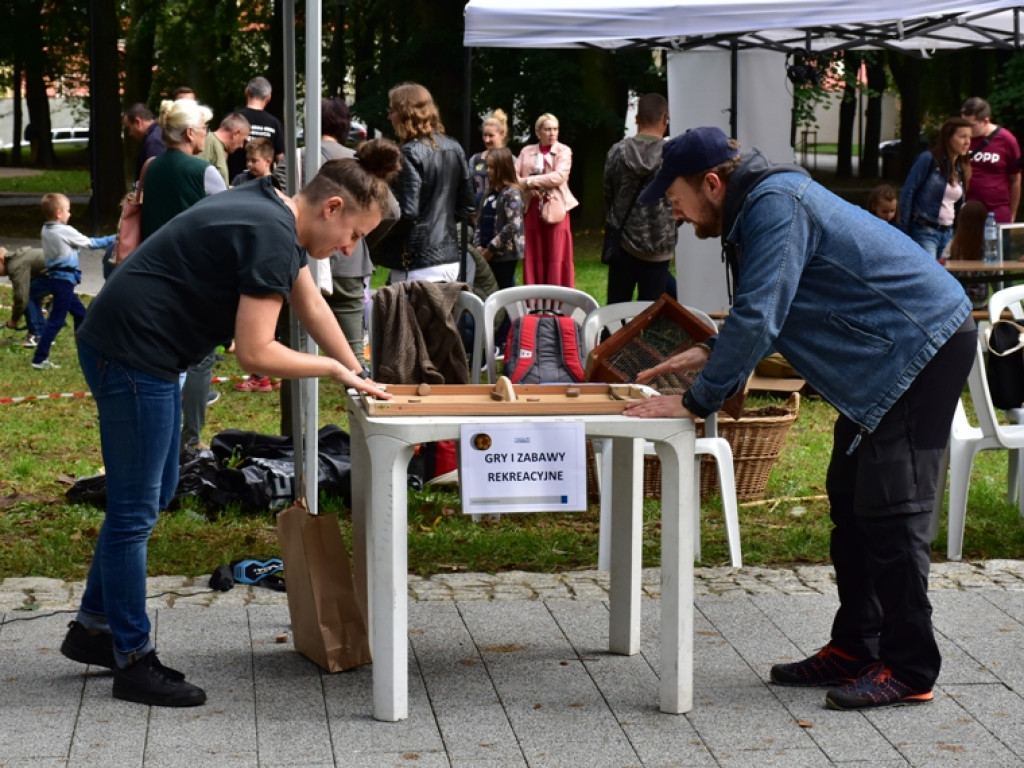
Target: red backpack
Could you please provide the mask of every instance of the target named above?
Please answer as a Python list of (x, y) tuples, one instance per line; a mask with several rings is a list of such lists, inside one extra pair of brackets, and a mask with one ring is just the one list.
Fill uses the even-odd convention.
[(513, 321), (509, 330), (503, 373), (514, 383), (530, 384), (543, 383), (580, 383), (585, 379), (581, 328), (571, 317), (547, 314), (529, 314)]

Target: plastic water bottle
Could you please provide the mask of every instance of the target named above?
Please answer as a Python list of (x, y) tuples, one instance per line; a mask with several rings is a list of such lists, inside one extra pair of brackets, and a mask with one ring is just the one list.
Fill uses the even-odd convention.
[(987, 217), (984, 227), (984, 263), (997, 263), (999, 259), (999, 250), (998, 245), (999, 229), (995, 219), (994, 214), (990, 212)]

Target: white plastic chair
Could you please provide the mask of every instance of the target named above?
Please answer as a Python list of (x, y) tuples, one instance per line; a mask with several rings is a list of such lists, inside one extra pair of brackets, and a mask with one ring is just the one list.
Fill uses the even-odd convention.
[[(474, 329), (472, 349), (466, 349), (470, 356), (470, 379), (468, 383), (479, 384), (484, 363), (483, 353), (485, 336), (482, 332), (484, 321), (484, 308), (483, 301), (471, 291), (467, 290), (459, 293), (456, 305), (456, 320), (466, 311), (470, 314), (474, 322)], [(368, 316), (367, 323), (371, 354), (370, 359), (372, 375), (376, 375), (379, 363), (386, 347), (385, 340), (377, 338), (371, 321)]]
[[(704, 436), (695, 440), (695, 471), (696, 475), (694, 508), (697, 516), (694, 527), (694, 552), (699, 563), (701, 555), (700, 509), (700, 469), (702, 455), (714, 456), (721, 491), (731, 563), (733, 567), (742, 567), (742, 561), (733, 457), (729, 442), (717, 434), (717, 414), (711, 414), (704, 422)], [(614, 333), (651, 304), (645, 300), (612, 304), (589, 312), (583, 326), (584, 346), (587, 354), (598, 344), (603, 331)], [(597, 465), (597, 477), (600, 494), (599, 552), (598, 569), (607, 570), (610, 564), (610, 541), (607, 532), (611, 530), (611, 453), (605, 440), (593, 440)], [(691, 314), (711, 328), (717, 327), (713, 320), (701, 310), (691, 307), (685, 307)], [(654, 445), (648, 442), (645, 446), (645, 453), (654, 455)]]
[(1000, 425), (987, 385), (983, 352), (983, 341), (979, 340), (975, 362), (968, 377), (968, 383), (978, 420), (978, 427), (970, 425), (961, 400), (958, 404), (952, 424), (949, 446), (942, 463), (933, 511), (933, 532), (937, 531), (942, 506), (947, 464), (949, 471), (949, 490), (947, 559), (960, 561), (962, 553), (967, 501), (973, 459), (978, 451), (999, 449), (1011, 451), (1010, 474), (1016, 475), (1017, 463), (1014, 453), (1024, 449), (1024, 425)]
[(588, 313), (598, 308), (598, 302), (587, 293), (567, 287), (535, 284), (513, 287), (499, 290), (490, 295), (483, 303), (485, 356), (489, 380), (492, 384), (497, 381), (497, 368), (495, 350), (494, 321), (501, 309), (505, 309), (511, 321), (530, 313), (539, 312), (559, 314), (572, 317), (582, 325)]

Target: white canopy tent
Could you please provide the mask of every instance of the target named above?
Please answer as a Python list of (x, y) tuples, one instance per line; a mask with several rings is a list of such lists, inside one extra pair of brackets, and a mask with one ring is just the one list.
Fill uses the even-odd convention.
[(1020, 47), (1019, 8), (1004, 0), (988, 0), (970, 3), (959, 0), (904, 0), (898, 9), (888, 0), (863, 0), (857, 3), (839, 3), (826, 0), (627, 0), (470, 0), (466, 7), (465, 47), (509, 47), (564, 48), (589, 46), (610, 49), (629, 47), (662, 47), (671, 50), (686, 50), (698, 47), (761, 48), (789, 51), (799, 48), (822, 51), (852, 48), (894, 48), (907, 51), (949, 49), (977, 46)]
[[(935, 51), (979, 47), (1018, 49), (1021, 44), (1020, 16), (1022, 8), (1007, 0), (968, 3), (963, 0), (905, 0), (897, 11), (891, 2), (868, 0), (855, 4), (821, 0), (597, 0), (470, 0), (466, 7), (464, 46), (468, 47), (551, 48), (596, 47), (610, 50), (642, 47), (667, 49), (670, 120), (674, 134), (694, 125), (718, 125), (747, 146), (757, 146), (776, 161), (793, 156), (789, 140), (792, 97), (785, 76), (787, 57), (798, 52), (830, 52), (851, 49), (892, 49), (928, 58)], [(680, 301), (710, 312), (729, 307), (717, 241), (698, 241), (689, 228), (682, 228), (677, 254)]]

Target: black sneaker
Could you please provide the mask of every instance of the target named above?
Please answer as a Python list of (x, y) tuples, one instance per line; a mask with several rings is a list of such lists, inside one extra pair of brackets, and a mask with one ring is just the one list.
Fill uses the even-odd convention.
[(826, 695), (826, 706), (831, 709), (844, 710), (925, 704), (929, 703), (934, 699), (933, 691), (917, 691), (896, 678), (890, 668), (881, 663), (876, 663), (856, 680), (840, 687), (829, 690)]
[(113, 669), (116, 665), (114, 654), (112, 637), (111, 633), (92, 633), (77, 621), (70, 621), (68, 632), (61, 646), (60, 651), (65, 657), (80, 663)]
[(206, 700), (206, 694), (202, 689), (185, 681), (180, 673), (163, 666), (159, 661), (155, 650), (150, 652), (127, 667), (114, 669), (113, 697), (154, 706), (183, 707), (202, 705)]
[(858, 659), (828, 644), (810, 657), (801, 661), (791, 663), (774, 665), (771, 669), (770, 678), (773, 683), (781, 685), (802, 686), (824, 686), (840, 685), (856, 680), (869, 667), (875, 662), (871, 660)]

